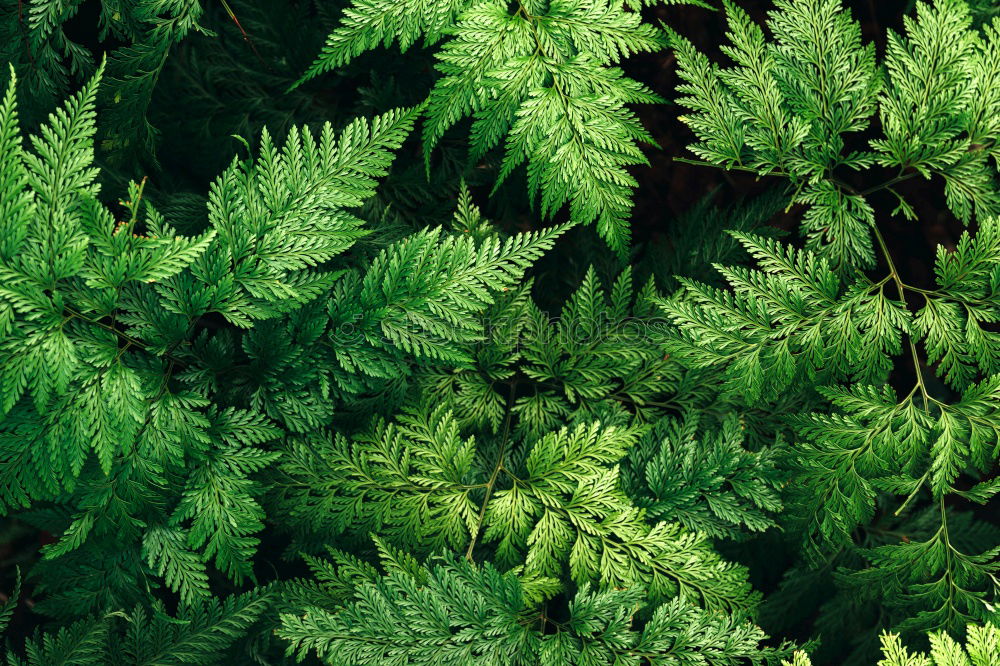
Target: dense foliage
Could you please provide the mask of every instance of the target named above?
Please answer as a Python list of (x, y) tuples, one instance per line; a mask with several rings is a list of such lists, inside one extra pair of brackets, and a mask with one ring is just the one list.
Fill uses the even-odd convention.
[[(1000, 662), (1000, 525), (995, 517), (1000, 481), (1000, 10), (989, 0), (920, 0), (887, 9), (839, 0), (666, 0), (357, 0), (342, 3), (258, 0), (0, 0), (0, 565), (0, 617), (7, 665), (93, 664), (736, 665), (997, 666)], [(682, 168), (703, 184), (677, 216), (649, 204), (646, 172), (680, 180)], [(658, 143), (691, 145), (667, 168), (648, 168)], [(671, 69), (676, 90), (650, 74)]]

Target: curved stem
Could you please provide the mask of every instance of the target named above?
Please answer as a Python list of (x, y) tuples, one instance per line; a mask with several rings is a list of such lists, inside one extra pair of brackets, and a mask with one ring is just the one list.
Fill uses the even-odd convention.
[(514, 400), (516, 382), (511, 382), (509, 391), (502, 436), (495, 466), (488, 481), (485, 485), (486, 491), (476, 522), (476, 526), (472, 534), (465, 556), (468, 561), (473, 561), (473, 551), (482, 528), (487, 507), (500, 472), (503, 467), (503, 463), (508, 447), (511, 422), (513, 413), (512, 409)]
[(859, 192), (856, 194), (863, 197), (890, 187), (898, 183), (906, 181), (918, 175), (918, 172), (914, 171), (909, 173), (903, 174), (902, 173), (891, 179), (880, 184)]

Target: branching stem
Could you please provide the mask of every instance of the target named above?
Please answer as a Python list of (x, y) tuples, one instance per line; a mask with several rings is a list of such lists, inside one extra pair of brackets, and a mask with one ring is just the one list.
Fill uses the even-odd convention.
[[(877, 226), (873, 224), (872, 229), (887, 264), (892, 279), (896, 284), (900, 300), (906, 308), (906, 299), (905, 295), (906, 287), (902, 281), (896, 268), (883, 236)], [(908, 333), (907, 338), (916, 377), (917, 385), (921, 393), (925, 412), (929, 412), (930, 397), (927, 391), (920, 360), (912, 335)]]

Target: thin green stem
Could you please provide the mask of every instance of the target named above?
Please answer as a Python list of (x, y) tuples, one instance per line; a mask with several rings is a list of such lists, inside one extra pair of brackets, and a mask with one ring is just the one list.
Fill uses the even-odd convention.
[[(906, 288), (899, 275), (885, 241), (877, 226), (873, 224), (872, 229), (887, 264), (892, 279), (896, 284), (900, 300), (905, 308), (906, 304), (905, 292)], [(929, 404), (931, 400), (926, 388), (919, 357), (912, 335), (908, 334), (907, 338), (916, 377), (917, 385), (921, 393), (925, 412), (929, 412)]]
[(486, 510), (500, 472), (503, 468), (503, 461), (506, 456), (509, 440), (511, 422), (513, 414), (513, 406), (516, 383), (512, 382), (510, 386), (506, 408), (506, 412), (497, 459), (490, 477), (486, 484), (484, 498), (476, 522), (476, 526), (472, 534), (465, 556), (469, 561), (473, 561), (473, 552), (483, 525)]
[(69, 314), (63, 325), (70, 319), (76, 318), (104, 329), (114, 334), (126, 343), (116, 356), (115, 361), (119, 359), (129, 347), (134, 346), (151, 355), (168, 359), (171, 371), (177, 364), (185, 368), (188, 363), (172, 354), (186, 340), (182, 339), (176, 342), (163, 352), (159, 354), (152, 350), (143, 342), (121, 331), (114, 326), (86, 316), (67, 305), (64, 310)]
[(68, 306), (64, 308), (69, 315), (97, 326), (115, 334), (130, 345), (134, 345), (145, 351), (149, 352), (148, 348), (140, 341), (119, 330), (113, 326), (92, 318), (88, 317)]
[(929, 476), (930, 470), (928, 469), (918, 481), (914, 488), (899, 508), (894, 512), (893, 516), (899, 516), (917, 495)]
[(941, 292), (934, 290), (929, 290), (917, 287), (904, 283), (903, 284), (904, 288), (908, 291), (910, 291), (921, 294), (927, 296), (934, 296), (938, 297), (942, 296)]
[(940, 534), (945, 546), (945, 577), (948, 588), (948, 598), (946, 602), (946, 606), (948, 610), (949, 620), (953, 614), (954, 602), (955, 583), (953, 573), (953, 558), (956, 552), (951, 545), (948, 524), (947, 513), (943, 493), (939, 499), (940, 517), (941, 526), (940, 529)]
[(866, 196), (890, 187), (898, 183), (909, 180), (919, 174), (916, 171), (904, 174), (900, 174), (893, 178), (880, 184), (859, 192), (857, 194), (862, 197)]
[(753, 173), (759, 176), (770, 176), (790, 178), (793, 176), (787, 172), (777, 171), (773, 171), (762, 173), (756, 168), (735, 165), (725, 166), (721, 166), (717, 164), (700, 160), (678, 157), (672, 159), (677, 162), (698, 166), (702, 166), (716, 168), (721, 168), (727, 171), (732, 170)]

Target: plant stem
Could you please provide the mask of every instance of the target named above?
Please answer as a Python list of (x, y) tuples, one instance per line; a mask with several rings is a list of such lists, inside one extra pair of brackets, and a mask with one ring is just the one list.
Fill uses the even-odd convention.
[[(733, 165), (727, 166), (720, 167), (725, 171), (735, 170), (744, 172), (753, 173), (759, 177), (768, 176), (791, 178), (791, 174), (779, 171), (773, 171), (762, 173), (755, 168)], [(674, 157), (674, 161), (686, 164), (716, 168), (720, 168), (718, 164), (688, 158)]]
[[(885, 259), (891, 276), (897, 287), (900, 300), (906, 308), (905, 286), (899, 275), (884, 239), (877, 226), (873, 224), (872, 229)], [(911, 334), (907, 333), (907, 338), (917, 382), (923, 401), (925, 412), (929, 412), (929, 405), (930, 399), (923, 376), (919, 356)]]
[[(172, 355), (172, 353), (184, 340), (178, 342), (161, 354), (158, 354), (150, 349), (141, 341), (132, 337), (113, 326), (91, 318), (86, 316), (67, 305), (64, 309), (70, 315), (63, 323), (69, 320), (69, 318), (76, 318), (104, 329), (114, 334), (126, 342), (126, 350), (128, 346), (134, 346), (153, 356), (159, 356), (168, 359), (171, 364), (178, 364), (186, 368), (187, 362)], [(122, 349), (118, 356), (119, 356), (125, 351)]]
[(930, 473), (929, 468), (918, 481), (916, 485), (900, 507), (894, 511), (893, 515), (898, 516), (903, 512), (910, 503), (917, 495), (919, 491), (923, 486)]
[(857, 193), (858, 195), (863, 197), (890, 187), (898, 183), (906, 181), (918, 175), (916, 171), (904, 174), (900, 174), (893, 178), (879, 185), (867, 189)]
[(476, 527), (472, 534), (465, 556), (468, 561), (473, 561), (473, 551), (481, 531), (486, 511), (496, 482), (503, 465), (508, 446), (516, 382), (511, 382), (506, 407), (506, 412), (497, 460), (486, 486), (484, 497), (476, 522)]

